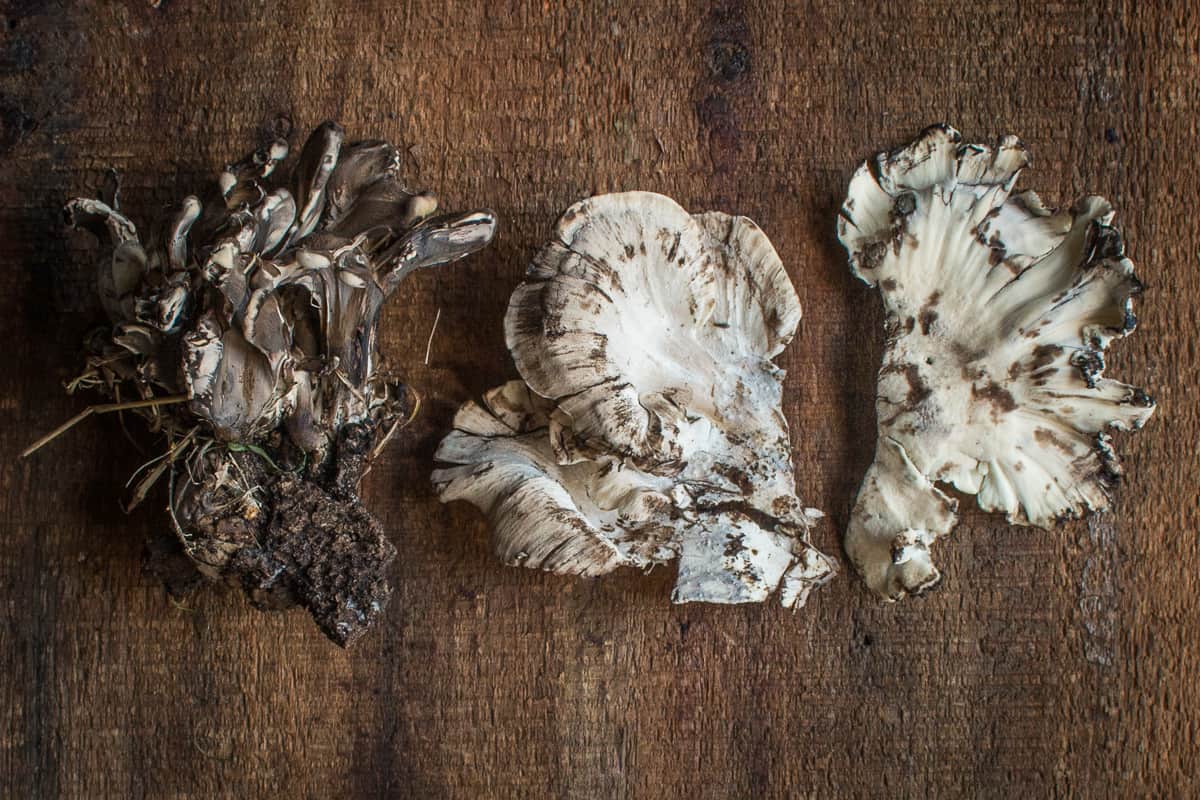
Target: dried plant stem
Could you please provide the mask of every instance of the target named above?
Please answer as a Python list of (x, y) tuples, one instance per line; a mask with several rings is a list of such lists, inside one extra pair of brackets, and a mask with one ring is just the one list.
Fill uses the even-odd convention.
[(429, 366), (432, 344), (442, 312), (441, 307), (439, 307), (436, 312), (435, 319), (432, 326), (427, 343), (427, 346), (424, 359), (424, 364)]
[(123, 508), (126, 513), (130, 512), (144, 500), (150, 489), (173, 464), (181, 452), (193, 439), (201, 428), (197, 425), (190, 430), (186, 435), (169, 447), (165, 453), (140, 467), (131, 477), (127, 483), (127, 487), (140, 472), (155, 463), (159, 462), (149, 474), (138, 483), (128, 503), (124, 504)]
[(85, 409), (77, 415), (33, 443), (21, 453), (21, 458), (27, 457), (83, 420), (95, 414), (109, 413), (144, 408), (150, 408), (184, 402), (190, 399), (187, 394), (178, 394), (164, 397), (135, 401), (93, 405)]
[[(387, 432), (371, 452), (369, 459), (369, 463), (373, 464), (374, 460), (378, 457), (397, 430), (409, 426), (417, 416), (420, 410), (422, 400), (421, 395), (409, 387), (408, 391), (414, 395), (415, 401), (413, 408), (409, 416), (404, 420), (397, 419), (389, 428)], [(364, 473), (365, 474), (370, 471), (370, 465)]]

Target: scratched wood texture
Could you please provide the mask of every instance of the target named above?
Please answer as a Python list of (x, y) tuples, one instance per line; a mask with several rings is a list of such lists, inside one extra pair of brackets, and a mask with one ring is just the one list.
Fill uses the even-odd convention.
[[(0, 779), (5, 797), (559, 797), (606, 798), (1186, 796), (1199, 771), (1198, 406), (1200, 28), (1196, 5), (1135, 2), (726, 3), (343, 3), (332, 0), (62, 2), (0, 2), (0, 563)], [(439, 504), (427, 483), (434, 448), (460, 402), (515, 374), (500, 335), (505, 300), (563, 207), (593, 192), (639, 188), (667, 192), (689, 208), (747, 213), (770, 234), (806, 309), (802, 333), (781, 358), (802, 496), (831, 514), (816, 543), (832, 554), (871, 450), (881, 316), (878, 298), (851, 278), (834, 235), (834, 217), (855, 164), (938, 120), (975, 138), (1019, 133), (1036, 155), (1022, 183), (1061, 205), (1091, 191), (1112, 198), (1145, 284), (1138, 332), (1114, 348), (1110, 373), (1150, 388), (1161, 408), (1143, 434), (1119, 437), (1128, 475), (1112, 514), (1047, 532), (1010, 527), (973, 509), (938, 551), (948, 579), (932, 597), (884, 607), (846, 572), (795, 615), (778, 607), (670, 606), (671, 569), (577, 581), (497, 566), (474, 508)], [(233, 592), (210, 588), (178, 606), (139, 568), (143, 542), (163, 527), (163, 495), (129, 517), (116, 504), (124, 480), (144, 458), (126, 445), (115, 419), (94, 419), (27, 462), (15, 457), (24, 444), (83, 407), (61, 391), (97, 312), (79, 240), (62, 236), (57, 211), (66, 198), (95, 190), (110, 165), (125, 175), (124, 203), (141, 220), (196, 188), (282, 113), (301, 130), (337, 117), (354, 137), (387, 137), (410, 147), (409, 173), (455, 208), (488, 205), (504, 219), (496, 244), (477, 258), (412, 278), (386, 312), (385, 351), (427, 397), (424, 415), (395, 441), (364, 487), (399, 549), (388, 618), (352, 653), (328, 645), (303, 613), (258, 614)], [(422, 361), (437, 309), (442, 311), (427, 367)]]

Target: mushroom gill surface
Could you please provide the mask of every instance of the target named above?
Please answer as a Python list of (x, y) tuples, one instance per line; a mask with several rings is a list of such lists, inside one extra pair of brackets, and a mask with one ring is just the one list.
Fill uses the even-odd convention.
[(1014, 193), (1014, 185), (1030, 157), (1018, 139), (1008, 135), (993, 146), (964, 143), (956, 130), (942, 124), (925, 130), (914, 142), (862, 164), (852, 178), (837, 226), (855, 276), (879, 289), (885, 309), (886, 350), (879, 374), (876, 404), (878, 435), (875, 458), (860, 488), (844, 541), (848, 555), (871, 589), (891, 601), (932, 588), (942, 576), (931, 560), (930, 547), (957, 524), (957, 503), (937, 486), (939, 482), (975, 496), (982, 510), (1003, 512), (1010, 523), (1047, 527), (1061, 519), (1107, 509), (1120, 469), (1108, 431), (1140, 429), (1155, 409), (1145, 391), (1103, 376), (1105, 350), (1111, 341), (1133, 332), (1132, 298), (1141, 291), (1107, 200), (1086, 196), (1068, 211), (1050, 211), (1032, 191)]
[(572, 206), (560, 218), (555, 237), (537, 253), (523, 283), (513, 292), (505, 321), (506, 340), (522, 379), (491, 390), (481, 404), (466, 403), (435, 456), (442, 464), (432, 477), (443, 501), (466, 499), (491, 519), (495, 550), (505, 563), (576, 575), (600, 575), (621, 566), (648, 567), (679, 559), (674, 602), (759, 602), (778, 590), (785, 606), (801, 605), (811, 589), (833, 577), (837, 563), (810, 546), (809, 532), (817, 512), (804, 508), (796, 493), (787, 423), (781, 410), (783, 371), (772, 362), (794, 336), (802, 312), (783, 265), (764, 233), (749, 219), (720, 213), (690, 214), (669, 198), (644, 191), (596, 196)]

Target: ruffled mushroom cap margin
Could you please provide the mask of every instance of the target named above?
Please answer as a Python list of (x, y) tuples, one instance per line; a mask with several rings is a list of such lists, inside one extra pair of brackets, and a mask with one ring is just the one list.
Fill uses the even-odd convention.
[(486, 210), (438, 216), (435, 196), (407, 189), (400, 175), (400, 151), (384, 141), (345, 142), (342, 127), (327, 121), (308, 138), (289, 177), (275, 175), (290, 151), (286, 139), (276, 139), (223, 171), (209, 195), (187, 197), (173, 215), (144, 238), (119, 208), (115, 180), (105, 197), (75, 199), (65, 207), (68, 225), (88, 229), (111, 246), (98, 265), (98, 287), (111, 325), (90, 338), (88, 367), (71, 388), (96, 388), (117, 400), (183, 397), (185, 403), (139, 409), (152, 430), (167, 437), (167, 452), (151, 466), (133, 495), (139, 501), (154, 480), (166, 473), (170, 484), (169, 518), (184, 551), (201, 574), (241, 586), (260, 607), (303, 604), (330, 638), (344, 646), (360, 636), (382, 611), (391, 592), (383, 573), (396, 552), (379, 523), (357, 500), (358, 481), (394, 425), (411, 413), (408, 391), (382, 369), (377, 332), (383, 304), (410, 271), (457, 260), (485, 246), (495, 233), (495, 217)]
[(719, 213), (690, 215), (671, 199), (654, 193), (634, 192), (593, 197), (565, 211), (554, 237), (535, 257), (524, 282), (513, 292), (505, 322), (506, 341), (523, 380), (511, 382), (462, 407), (435, 458), (447, 465), (432, 475), (443, 501), (461, 499), (473, 503), (491, 518), (495, 550), (505, 563), (576, 575), (600, 575), (620, 566), (649, 567), (679, 559), (674, 601), (759, 602), (778, 590), (785, 605), (801, 605), (811, 589), (833, 577), (837, 563), (812, 548), (807, 537), (816, 512), (804, 508), (796, 494), (787, 425), (781, 410), (783, 371), (771, 362), (794, 336), (801, 316), (797, 296), (771, 243), (751, 220)]
[(838, 222), (838, 235), (849, 254), (852, 273), (881, 292), (886, 314), (887, 346), (878, 380), (876, 455), (860, 489), (845, 538), (847, 553), (872, 590), (891, 600), (936, 586), (941, 577), (930, 556), (929, 547), (957, 524), (956, 502), (935, 486), (939, 481), (976, 497), (981, 509), (1003, 512), (1010, 523), (1048, 527), (1058, 520), (1108, 508), (1110, 491), (1121, 471), (1107, 431), (1140, 429), (1155, 409), (1144, 390), (1104, 377), (1104, 352), (1110, 342), (1135, 330), (1132, 300), (1141, 290), (1107, 200), (1087, 196), (1068, 211), (1049, 211), (1034, 192), (1013, 193), (1016, 179), (1030, 159), (1020, 140), (1008, 135), (994, 147), (963, 143), (958, 132), (945, 125), (930, 127), (911, 144), (864, 163), (853, 176)]

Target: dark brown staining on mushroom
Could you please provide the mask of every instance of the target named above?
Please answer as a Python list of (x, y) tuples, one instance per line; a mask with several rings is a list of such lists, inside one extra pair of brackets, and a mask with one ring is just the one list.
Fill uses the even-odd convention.
[(1032, 356), (1027, 362), (1019, 360), (1012, 363), (1009, 368), (1008, 375), (1011, 380), (1017, 379), (1023, 372), (1027, 372), (1033, 377), (1035, 385), (1044, 385), (1054, 370), (1054, 364), (1059, 355), (1063, 352), (1063, 347), (1056, 345), (1040, 345), (1034, 348)]
[(1086, 262), (1090, 263), (1103, 260), (1121, 258), (1124, 254), (1124, 247), (1122, 237), (1118, 230), (1097, 220), (1093, 222), (1088, 232), (1089, 239), (1087, 253)]
[(752, 479), (745, 471), (737, 467), (725, 464), (714, 464), (713, 471), (717, 474), (727, 479), (739, 488), (744, 495), (748, 495), (753, 492), (754, 486)]
[(891, 363), (884, 366), (881, 370), (881, 374), (903, 374), (909, 386), (903, 406), (903, 410), (913, 410), (932, 395), (932, 391), (922, 377), (917, 365), (909, 363)]
[(994, 245), (990, 248), (989, 257), (989, 264), (994, 267), (1004, 262), (1007, 256), (1007, 250), (1001, 245)]
[(887, 292), (895, 291), (898, 285), (897, 281), (893, 278), (889, 277), (881, 281), (880, 285), (884, 291), (889, 291)]
[(1059, 436), (1049, 429), (1039, 427), (1034, 430), (1034, 438), (1040, 444), (1046, 447), (1053, 447), (1068, 455), (1075, 456), (1075, 450), (1069, 443), (1062, 440)]
[(1094, 473), (1092, 477), (1102, 488), (1107, 496), (1109, 490), (1115, 487), (1119, 482), (1123, 474), (1119, 461), (1112, 448), (1109, 438), (1103, 433), (1098, 433), (1093, 441), (1092, 451), (1099, 460), (1099, 467)]
[(681, 239), (681, 233), (677, 231), (672, 235), (665, 228), (660, 231), (660, 238), (670, 237), (670, 244), (666, 252), (666, 257), (668, 261), (673, 261), (676, 257)]
[(598, 365), (603, 365), (607, 360), (607, 348), (608, 338), (606, 334), (597, 332), (593, 335), (594, 343), (588, 354), (588, 361)]
[(1033, 357), (1030, 367), (1030, 371), (1036, 371), (1053, 364), (1056, 359), (1063, 351), (1062, 346), (1052, 345), (1040, 345), (1033, 350)]
[(1135, 387), (1127, 401), (1123, 402), (1140, 407), (1150, 407), (1154, 405), (1154, 400), (1145, 390), (1139, 387)]
[(932, 327), (938, 318), (938, 315), (935, 309), (941, 298), (941, 291), (937, 290), (930, 295), (920, 312), (918, 317), (923, 335), (929, 335)]
[(907, 192), (898, 196), (895, 200), (893, 206), (893, 214), (897, 217), (905, 217), (913, 213), (916, 208), (916, 199), (914, 193)]
[(887, 256), (888, 250), (888, 242), (877, 240), (867, 243), (864, 247), (856, 256), (861, 270), (872, 271), (878, 268)]
[(983, 350), (971, 350), (959, 342), (955, 341), (950, 344), (951, 351), (960, 364), (962, 377), (965, 381), (972, 382), (982, 379), (987, 372), (978, 364), (985, 355)]
[(976, 384), (972, 386), (972, 394), (976, 399), (993, 403), (993, 417), (998, 418), (1000, 412), (1007, 413), (1014, 411), (1017, 407), (1015, 400), (1009, 391), (993, 381), (989, 382), (981, 388)]
[(739, 533), (732, 535), (727, 538), (726, 546), (723, 555), (730, 558), (740, 556), (745, 550), (744, 535)]

